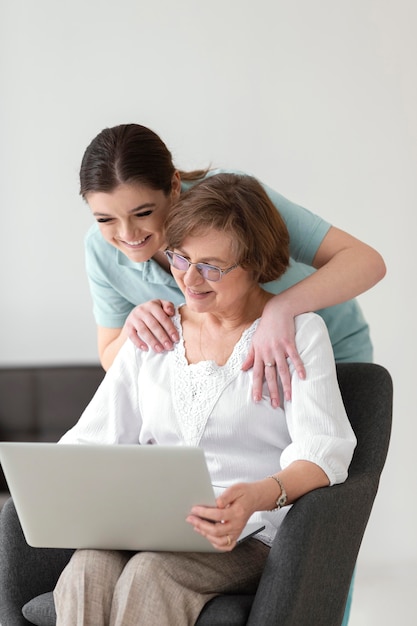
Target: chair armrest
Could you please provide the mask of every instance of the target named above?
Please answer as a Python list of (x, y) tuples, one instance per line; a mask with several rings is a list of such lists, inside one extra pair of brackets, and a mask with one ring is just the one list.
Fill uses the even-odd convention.
[(363, 535), (368, 521), (378, 486), (379, 479), (376, 474), (350, 477), (344, 484), (318, 489), (307, 494), (294, 504), (284, 520), (271, 548), (248, 621), (248, 625), (310, 626), (315, 623), (324, 626), (341, 626), (350, 584)]
[(37, 595), (53, 590), (60, 575), (72, 555), (74, 550), (34, 548), (28, 545), (24, 537), (12, 498), (5, 502), (0, 514), (0, 623), (9, 626), (25, 626), (30, 623), (23, 617), (21, 610), (22, 606)]

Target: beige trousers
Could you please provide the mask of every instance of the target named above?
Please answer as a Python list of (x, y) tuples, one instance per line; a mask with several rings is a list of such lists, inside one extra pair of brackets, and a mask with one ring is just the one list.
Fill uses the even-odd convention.
[(57, 626), (135, 626), (141, 624), (148, 626), (181, 626), (194, 625), (204, 605), (216, 595), (231, 593), (251, 594), (255, 592), (269, 551), (268, 547), (254, 539), (250, 539), (237, 546), (232, 552), (221, 553), (125, 552), (119, 551), (79, 550), (75, 552), (60, 578), (53, 594), (57, 612)]

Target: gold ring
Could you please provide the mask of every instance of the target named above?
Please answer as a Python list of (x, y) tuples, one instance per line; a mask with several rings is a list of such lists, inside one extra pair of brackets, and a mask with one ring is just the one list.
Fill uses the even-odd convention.
[(227, 535), (227, 539), (228, 541), (227, 546), (230, 546), (232, 542), (231, 543), (231, 539), (229, 535)]
[(264, 364), (266, 365), (265, 366), (269, 367), (273, 367), (276, 365), (273, 363), (268, 362)]

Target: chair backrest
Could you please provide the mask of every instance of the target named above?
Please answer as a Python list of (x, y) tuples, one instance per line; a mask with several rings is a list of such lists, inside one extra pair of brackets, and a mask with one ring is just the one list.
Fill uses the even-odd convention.
[(342, 363), (337, 365), (337, 371), (339, 384), (347, 412), (358, 441), (353, 460), (348, 475), (353, 476), (357, 473), (370, 473), (377, 476), (381, 474), (387, 455), (391, 431), (393, 386), (391, 376), (385, 368), (379, 365), (366, 363)]

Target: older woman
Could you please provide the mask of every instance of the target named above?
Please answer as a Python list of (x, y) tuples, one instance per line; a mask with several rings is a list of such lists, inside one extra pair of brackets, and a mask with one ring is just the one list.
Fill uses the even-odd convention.
[[(62, 438), (61, 443), (119, 443), (197, 445), (204, 449), (213, 484), (217, 490), (216, 508), (194, 506), (186, 520), (217, 549), (218, 553), (166, 553), (77, 550), (61, 577), (54, 593), (59, 625), (102, 624), (194, 624), (204, 604), (217, 594), (236, 592), (249, 593), (256, 589), (270, 546), (285, 514), (285, 507), (313, 489), (345, 481), (356, 442), (338, 388), (332, 346), (323, 320), (312, 312), (296, 317), (296, 345), (306, 370), (305, 381), (296, 376), (292, 364), (292, 401), (282, 400), (279, 409), (272, 407), (266, 392), (256, 405), (251, 398), (251, 371), (242, 371), (242, 364), (264, 308), (272, 296), (259, 285), (279, 277), (289, 264), (288, 233), (283, 221), (259, 183), (251, 177), (223, 174), (204, 180), (182, 196), (166, 221), (166, 257), (185, 300), (172, 317), (180, 339), (171, 352), (142, 352), (129, 340), (121, 349), (105, 379), (77, 424)], [(249, 518), (263, 522), (265, 530), (240, 545), (235, 542)], [(267, 363), (266, 376), (276, 377), (275, 364)]]

